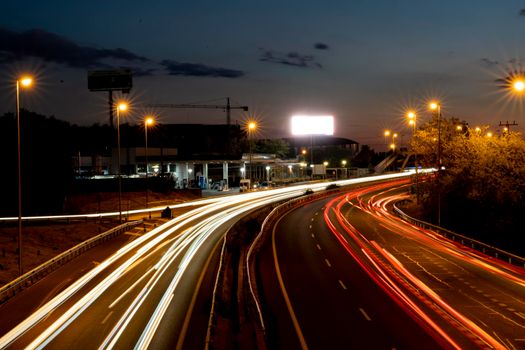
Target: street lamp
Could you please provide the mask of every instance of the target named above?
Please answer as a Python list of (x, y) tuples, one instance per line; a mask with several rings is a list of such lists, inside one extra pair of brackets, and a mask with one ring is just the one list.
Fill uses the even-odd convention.
[(118, 162), (117, 160), (118, 165), (117, 169), (118, 183), (118, 195), (119, 217), (119, 223), (123, 222), (122, 221), (122, 201), (121, 199), (122, 195), (121, 172), (121, 154), (120, 147), (121, 149), (120, 137), (120, 112), (125, 112), (128, 108), (127, 103), (123, 102), (119, 102), (116, 107), (117, 123), (117, 156)]
[(512, 84), (512, 90), (517, 93), (521, 93), (525, 92), (525, 80), (522, 78), (518, 77), (514, 79), (511, 84)]
[[(416, 129), (416, 123), (417, 117), (415, 112), (413, 111), (408, 111), (407, 114), (408, 121), (409, 125), (413, 126), (413, 139), (415, 139)], [(418, 205), (419, 203), (419, 184), (418, 173), (417, 154), (417, 150), (414, 150), (414, 160), (416, 175), (416, 201)]]
[(399, 136), (398, 135), (397, 133), (393, 133), (392, 136), (392, 143), (390, 147), (395, 151), (396, 147), (396, 143), (395, 139)]
[[(149, 193), (148, 176), (149, 171), (148, 150), (148, 126), (152, 126), (154, 124), (155, 120), (152, 116), (146, 116), (145, 121), (144, 119), (145, 135), (145, 152), (146, 174), (146, 208), (148, 208), (149, 202)], [(149, 212), (149, 218), (151, 218), (151, 212)]]
[(348, 178), (348, 175), (346, 167), (347, 163), (347, 161), (346, 160), (342, 160), (341, 163), (345, 171), (345, 178)]
[(270, 178), (269, 173), (271, 168), (269, 167), (271, 166), (267, 166), (265, 167), (267, 175), (266, 178), (268, 179), (266, 179), (268, 183), (270, 180)]
[(256, 131), (257, 127), (257, 123), (254, 121), (249, 121), (247, 125), (248, 138), (249, 144), (249, 166), (250, 164), (249, 170), (249, 174), (250, 186), (251, 188), (253, 166), (252, 161), (252, 141), (253, 133)]
[(384, 133), (385, 141), (385, 145), (387, 145), (387, 137), (390, 136), (391, 132), (389, 130), (385, 130)]
[(437, 177), (438, 181), (438, 227), (441, 223), (441, 199), (440, 178), (440, 174), (442, 167), (442, 162), (441, 155), (442, 157), (441, 142), (441, 107), (438, 101), (431, 101), (429, 104), (429, 109), (436, 112), (437, 117), (438, 121), (438, 155), (437, 159), (438, 167)]
[(16, 80), (16, 104), (17, 126), (17, 140), (18, 146), (17, 150), (18, 170), (18, 253), (19, 275), (23, 275), (22, 250), (22, 192), (21, 169), (21, 143), (20, 120), (20, 87), (28, 88), (33, 84), (33, 79), (28, 76), (24, 76)]

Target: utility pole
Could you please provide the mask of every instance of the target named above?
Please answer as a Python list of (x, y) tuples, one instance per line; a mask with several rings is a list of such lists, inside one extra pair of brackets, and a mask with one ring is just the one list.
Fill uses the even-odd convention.
[(513, 120), (512, 124), (507, 121), (505, 122), (507, 123), (502, 123), (500, 120), (499, 126), (505, 126), (504, 132), (505, 131), (506, 133), (510, 133), (510, 127), (513, 126), (518, 126), (518, 125), (515, 120), (514, 122)]

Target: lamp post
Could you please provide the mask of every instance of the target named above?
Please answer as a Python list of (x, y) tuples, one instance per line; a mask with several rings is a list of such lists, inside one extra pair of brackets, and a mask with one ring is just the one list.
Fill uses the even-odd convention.
[(128, 106), (125, 102), (121, 102), (117, 104), (116, 112), (117, 118), (117, 155), (118, 163), (117, 167), (118, 185), (118, 196), (119, 218), (119, 223), (123, 222), (122, 221), (122, 195), (121, 172), (121, 152), (120, 147), (121, 149), (120, 136), (120, 113), (127, 110)]
[(269, 177), (270, 169), (271, 169), (270, 166), (267, 166), (265, 167), (266, 171), (266, 179), (268, 183), (270, 180), (270, 175)]
[[(146, 184), (146, 208), (148, 208), (149, 202), (149, 191), (148, 176), (149, 171), (148, 150), (148, 126), (149, 126), (153, 125), (155, 120), (152, 116), (147, 116), (145, 119), (144, 123), (145, 129), (145, 151), (146, 173), (146, 178), (145, 176)], [(151, 220), (151, 212), (149, 212), (149, 217)]]
[[(416, 126), (417, 116), (415, 112), (413, 111), (408, 111), (407, 114), (408, 122), (413, 128), (413, 139), (415, 138), (416, 130)], [(416, 175), (416, 203), (419, 204), (419, 184), (418, 173), (417, 154), (417, 150), (415, 150), (414, 153), (414, 160)]]
[(390, 130), (386, 130), (384, 131), (385, 143), (385, 147), (387, 144), (387, 137), (390, 136), (391, 133)]
[(437, 174), (438, 184), (438, 226), (442, 225), (441, 224), (441, 198), (440, 177), (440, 173), (442, 168), (442, 164), (441, 135), (441, 108), (440, 104), (436, 101), (432, 101), (429, 105), (430, 110), (435, 111), (437, 116), (438, 128), (438, 143), (437, 160), (438, 170)]
[(342, 160), (341, 163), (345, 171), (345, 178), (348, 178), (347, 170), (346, 168), (347, 162), (346, 160)]
[(16, 105), (17, 127), (17, 160), (18, 194), (18, 255), (19, 275), (21, 276), (23, 273), (22, 250), (22, 192), (21, 169), (21, 142), (20, 119), (20, 87), (30, 87), (33, 81), (31, 77), (25, 76), (16, 80)]
[(248, 137), (249, 145), (249, 163), (250, 167), (249, 168), (249, 172), (250, 188), (252, 188), (252, 172), (253, 168), (252, 159), (252, 137), (257, 127), (256, 121), (252, 121), (247, 124)]
[(396, 143), (395, 139), (399, 136), (398, 135), (397, 133), (393, 133), (392, 136), (392, 143), (394, 146), (393, 150), (394, 149), (395, 151), (396, 147)]

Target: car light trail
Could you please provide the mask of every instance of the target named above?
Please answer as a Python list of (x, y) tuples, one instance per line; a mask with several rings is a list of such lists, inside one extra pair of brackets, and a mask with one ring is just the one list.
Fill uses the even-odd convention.
[[(450, 241), (432, 232), (406, 223), (390, 213), (386, 206), (393, 202), (408, 196), (388, 193), (405, 186), (401, 181), (390, 184), (393, 189), (383, 185), (371, 186), (363, 190), (355, 190), (334, 199), (326, 205), (324, 216), (327, 226), (349, 254), (353, 257), (368, 275), (392, 297), (405, 305), (405, 310), (410, 309), (419, 319), (430, 326), (425, 329), (432, 329), (453, 348), (459, 347), (442, 328), (438, 327), (429, 315), (416, 305), (413, 298), (423, 303), (462, 333), (476, 345), (493, 349), (505, 349), (508, 341), (502, 340), (494, 331), (494, 336), (457, 310), (450, 302), (446, 302), (440, 295), (412, 273), (390, 252), (373, 240), (369, 240), (349, 222), (343, 213), (343, 206), (355, 208), (372, 217), (394, 234), (409, 238), (439, 252), (453, 257), (497, 276), (505, 281), (515, 282), (519, 287), (524, 287), (523, 270), (502, 262), (495, 261), (481, 253), (463, 247), (456, 242)], [(512, 324), (517, 324), (513, 320), (506, 318)], [(404, 291), (399, 286), (409, 291), (409, 295)], [(338, 226), (344, 230), (344, 234), (340, 232)], [(363, 199), (366, 194), (370, 199)], [(337, 224), (331, 220), (335, 217)]]
[[(45, 304), (17, 326), (0, 338), (0, 348), (5, 348), (31, 329), (48, 315), (74, 296), (79, 299), (60, 315), (27, 345), (27, 349), (43, 348), (54, 340), (118, 281), (122, 281), (124, 276), (146, 260), (156, 255), (166, 244), (171, 245), (148, 270), (136, 280), (129, 281), (130, 285), (117, 300), (112, 300), (107, 307), (112, 308), (126, 297), (136, 294), (101, 343), (100, 348), (112, 348), (126, 331), (127, 327), (163, 276), (174, 270), (170, 267), (177, 261), (176, 272), (160, 300), (154, 302), (156, 306), (138, 340), (136, 348), (145, 348), (150, 344), (183, 276), (187, 273), (187, 268), (197, 254), (210, 254), (202, 249), (204, 243), (225, 223), (254, 209), (303, 194), (306, 189), (321, 191), (331, 184), (346, 185), (391, 179), (399, 179), (411, 176), (411, 172), (393, 174), (325, 183), (308, 184), (259, 192), (254, 192), (233, 196), (226, 196), (170, 206), (172, 209), (192, 206), (196, 207), (132, 241), (100, 264), (95, 267), (51, 300)], [(107, 275), (91, 289), (83, 292), (87, 284), (103, 273)], [(74, 218), (78, 216), (44, 216), (27, 219), (53, 219)], [(118, 213), (91, 214), (90, 217), (94, 217), (118, 215)], [(129, 214), (145, 213), (157, 209), (151, 208), (147, 210), (130, 211)], [(145, 284), (139, 291), (132, 292), (139, 284)], [(114, 271), (109, 271), (110, 266)]]

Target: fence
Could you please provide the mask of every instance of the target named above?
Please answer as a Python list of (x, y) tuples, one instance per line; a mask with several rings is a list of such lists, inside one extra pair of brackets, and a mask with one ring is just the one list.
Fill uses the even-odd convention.
[(0, 288), (0, 304), (3, 303), (18, 293), (36, 282), (59, 267), (93, 247), (118, 235), (142, 223), (143, 219), (137, 221), (129, 222), (109, 230), (94, 237), (75, 246), (42, 264)]
[(514, 265), (520, 266), (525, 268), (525, 258), (513, 254), (502, 250), (484, 243), (459, 234), (421, 220), (416, 219), (408, 215), (398, 208), (397, 203), (394, 205), (394, 210), (397, 215), (406, 221), (414, 225), (437, 233), (446, 238), (489, 256), (502, 260)]

